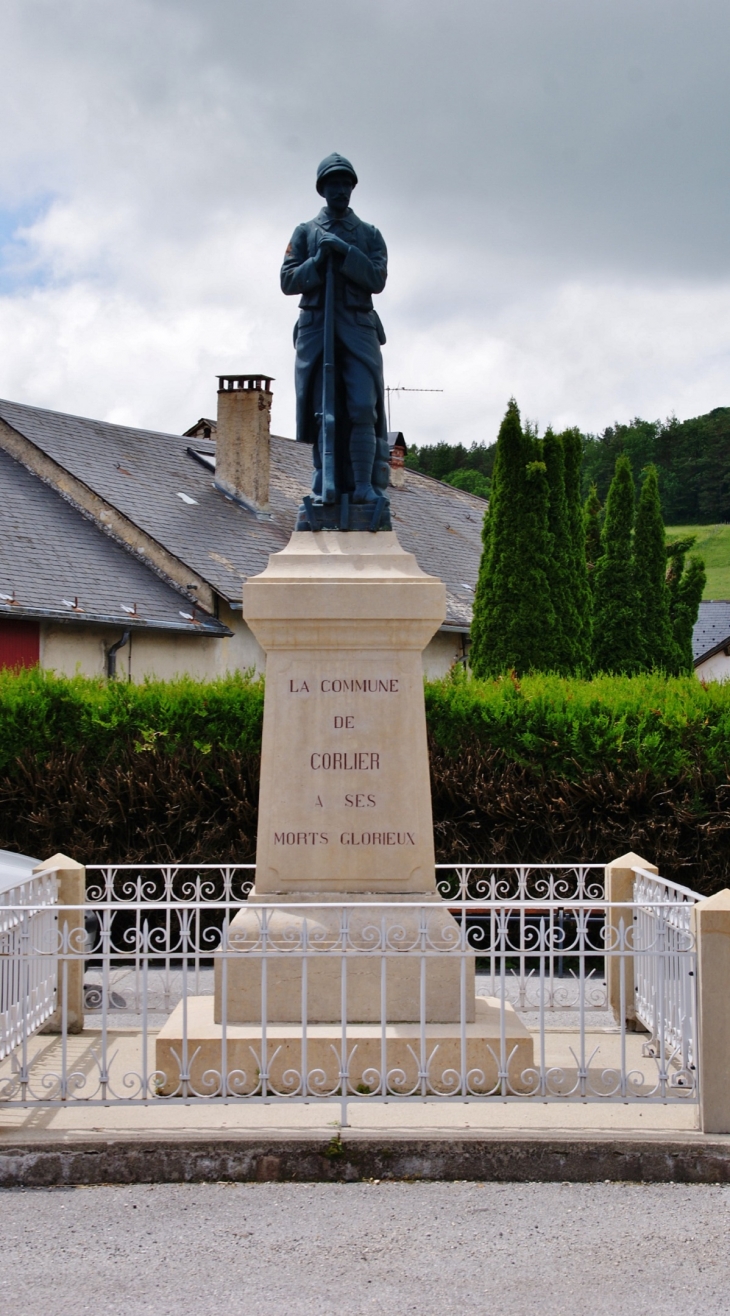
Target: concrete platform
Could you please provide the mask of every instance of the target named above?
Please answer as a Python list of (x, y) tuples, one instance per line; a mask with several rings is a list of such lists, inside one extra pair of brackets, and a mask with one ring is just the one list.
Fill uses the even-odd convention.
[[(166, 1078), (159, 1083), (160, 1095), (204, 1095), (215, 1089), (222, 1059), (222, 1028), (215, 1021), (212, 996), (187, 998), (187, 1051), (190, 1087), (183, 1094), (180, 1081), (183, 1052), (183, 1006), (180, 1002), (156, 1037), (155, 1069)], [(313, 1094), (335, 1094), (341, 1086), (342, 1030), (339, 1024), (309, 1024), (305, 1057), (300, 1026), (281, 1023), (267, 1026), (267, 1065), (270, 1089), (284, 1094), (296, 1091), (300, 1083), (298, 1075), (306, 1068)], [(497, 1085), (501, 1045), (501, 1010), (495, 998), (476, 998), (474, 1023), (466, 1024), (466, 1054), (471, 1086), (475, 1092), (488, 1093)], [(421, 1029), (416, 1023), (389, 1023), (386, 1029), (386, 1062), (389, 1088), (395, 1093), (420, 1092)], [(260, 1024), (229, 1024), (226, 1037), (226, 1062), (232, 1094), (250, 1094), (258, 1089), (262, 1064), (262, 1029)], [(461, 1034), (459, 1024), (437, 1023), (425, 1025), (428, 1094), (443, 1095), (454, 1089), (461, 1067)], [(381, 1026), (377, 1023), (360, 1023), (347, 1025), (347, 1061), (351, 1087), (365, 1095), (379, 1089), (383, 1062)], [(533, 1040), (511, 1005), (505, 1008), (505, 1052), (512, 1084), (518, 1092), (526, 1087), (520, 1076), (533, 1066)]]

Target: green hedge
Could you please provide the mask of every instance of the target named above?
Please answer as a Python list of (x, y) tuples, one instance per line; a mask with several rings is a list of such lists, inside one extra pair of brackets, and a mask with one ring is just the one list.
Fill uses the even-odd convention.
[(730, 759), (730, 685), (703, 684), (693, 677), (666, 678), (660, 675), (598, 677), (588, 681), (539, 674), (521, 679), (507, 676), (493, 681), (478, 681), (458, 676), (426, 685), (426, 703), (429, 726), (437, 745), (453, 755), (467, 742), (502, 751), (506, 758), (540, 776), (578, 781), (588, 772), (647, 772), (657, 781), (673, 780), (700, 771), (727, 776)]
[(147, 752), (162, 746), (171, 753), (180, 747), (198, 749), (203, 755), (213, 750), (260, 751), (264, 691), (263, 680), (240, 674), (204, 683), (187, 678), (133, 684), (83, 678), (61, 678), (35, 668), (17, 672), (0, 670), (0, 772), (7, 772), (18, 756), (42, 757), (62, 748), (68, 751), (82, 751), (89, 767), (118, 759), (130, 751)]
[(656, 863), (663, 874), (708, 895), (730, 884), (730, 688), (715, 684), (704, 687), (696, 678), (604, 677), (587, 682), (540, 675), (519, 681), (509, 677), (488, 683), (458, 678), (427, 685), (426, 698), (431, 750), (431, 775), (437, 852), (443, 860), (470, 859), (485, 862), (535, 862), (602, 861), (631, 850)]
[[(730, 883), (730, 686), (702, 686), (695, 678), (609, 677), (586, 682), (547, 676), (479, 682), (459, 675), (425, 685), (437, 854), (440, 860), (565, 862), (604, 860), (632, 848), (658, 864), (663, 873), (707, 893)], [(85, 861), (250, 861), (254, 858), (264, 682), (239, 676), (202, 684), (189, 680), (133, 685), (29, 673), (0, 673), (0, 846), (42, 856), (61, 850)]]

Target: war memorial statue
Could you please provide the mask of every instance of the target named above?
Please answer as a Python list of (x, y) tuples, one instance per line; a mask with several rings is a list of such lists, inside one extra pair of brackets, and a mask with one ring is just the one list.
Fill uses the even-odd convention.
[(294, 332), (297, 423), (297, 441), (312, 444), (314, 471), (311, 497), (304, 498), (297, 524), (297, 530), (391, 530), (389, 504), (385, 494), (389, 479), (389, 456), (381, 347), (386, 338), (371, 296), (383, 290), (387, 276), (387, 249), (379, 230), (356, 217), (349, 204), (352, 191), (359, 179), (347, 158), (335, 153), (320, 162), (315, 185), (326, 203), (314, 220), (298, 225), (288, 246), (281, 272), (281, 288), (286, 295), (300, 295), (299, 316)]
[(156, 1069), (165, 1079), (162, 1094), (203, 1090), (212, 1083), (226, 1094), (341, 1099), (341, 1123), (347, 1123), (347, 1101), (394, 1096), (468, 1094), (499, 1092), (506, 1066), (534, 1075), (533, 1039), (511, 1006), (475, 997), (475, 953), (437, 886), (423, 678), (422, 654), (447, 614), (445, 585), (424, 572), (390, 527), (381, 345), (385, 339), (371, 299), (386, 283), (386, 251), (382, 237), (348, 209), (356, 177), (350, 162), (335, 154), (320, 164), (317, 185), (327, 204), (317, 218), (295, 230), (281, 273), (283, 292), (302, 295), (296, 335), (297, 439), (313, 445), (315, 478), (291, 538), (243, 588), (242, 616), (267, 656), (254, 887), (233, 917), (214, 960), (214, 993), (181, 1001), (156, 1039)]

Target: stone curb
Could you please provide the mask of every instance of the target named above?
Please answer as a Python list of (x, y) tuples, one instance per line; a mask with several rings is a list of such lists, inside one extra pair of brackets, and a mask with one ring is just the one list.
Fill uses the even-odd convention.
[(237, 1137), (117, 1138), (34, 1139), (0, 1144), (0, 1189), (112, 1184), (232, 1182), (360, 1182), (367, 1181), (596, 1182), (600, 1181), (730, 1183), (730, 1139), (645, 1136), (619, 1139), (599, 1136), (444, 1136), (424, 1137), (345, 1134), (327, 1140), (309, 1135), (264, 1137), (247, 1135)]

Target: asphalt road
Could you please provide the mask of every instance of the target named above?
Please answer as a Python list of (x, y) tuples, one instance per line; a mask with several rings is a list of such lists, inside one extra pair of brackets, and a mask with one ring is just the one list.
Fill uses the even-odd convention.
[(261, 1185), (161, 1185), (0, 1192), (0, 1309), (24, 1314), (118, 1316), (167, 1315), (360, 1316), (372, 1311), (425, 1316), (477, 1313), (481, 1316), (597, 1316), (677, 1312), (730, 1313), (730, 1187), (670, 1185), (455, 1184)]

